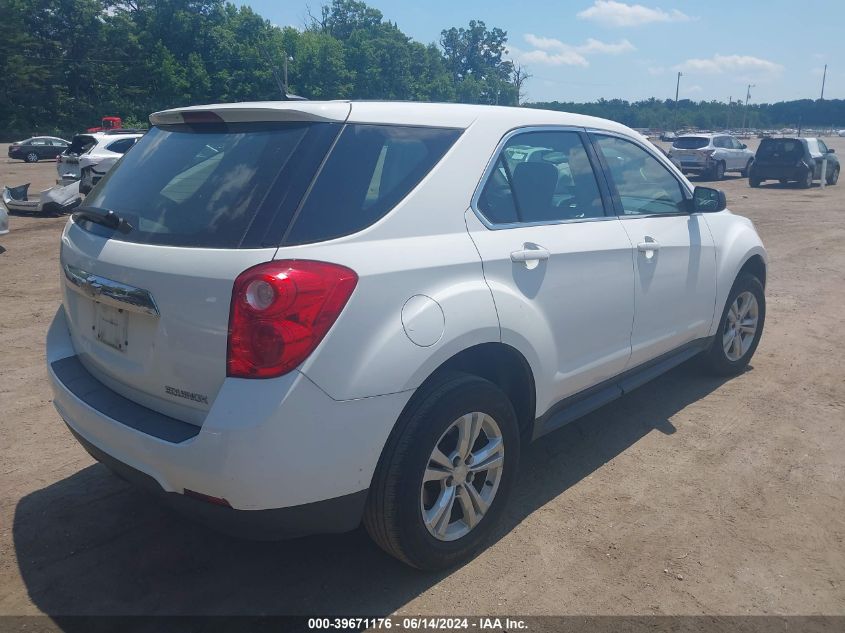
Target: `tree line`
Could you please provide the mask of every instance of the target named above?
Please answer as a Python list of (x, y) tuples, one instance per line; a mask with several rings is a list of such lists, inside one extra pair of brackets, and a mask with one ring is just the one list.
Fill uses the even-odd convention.
[(1, 0), (0, 23), (5, 27), (0, 43), (0, 66), (5, 80), (0, 84), (0, 136), (72, 132), (97, 124), (102, 115), (119, 115), (131, 124), (143, 122), (152, 111), (189, 104), (279, 99), (286, 69), (289, 91), (311, 99), (390, 99), (515, 104), (523, 77), (521, 69), (505, 58), (507, 33), (479, 21), (443, 30), (439, 43), (423, 44), (411, 39), (376, 9), (356, 0), (332, 0), (301, 29), (275, 26), (249, 8), (217, 0)]
[(704, 129), (729, 129), (752, 128), (756, 129), (805, 128), (825, 128), (834, 127), (845, 128), (845, 100), (840, 99), (824, 100), (795, 100), (782, 102), (744, 105), (740, 102), (726, 103), (718, 101), (703, 101), (679, 100), (676, 105), (673, 99), (661, 100), (652, 98), (634, 102), (617, 99), (607, 100), (603, 99), (590, 103), (561, 102), (557, 101), (531, 103), (526, 106), (585, 114), (614, 120), (635, 128), (646, 128), (654, 130), (693, 128)]
[[(152, 111), (189, 104), (279, 99), (282, 88), (310, 99), (390, 99), (519, 105), (529, 74), (507, 56), (507, 32), (479, 21), (442, 30), (438, 43), (423, 44), (410, 38), (378, 10), (357, 0), (332, 0), (309, 17), (302, 29), (275, 26), (248, 7), (217, 0), (1, 0), (0, 22), (5, 28), (0, 43), (0, 66), (5, 80), (0, 84), (0, 138), (8, 141), (33, 134), (67, 135), (97, 124), (103, 115), (121, 115), (126, 125), (143, 124)], [(670, 123), (715, 127), (741, 114), (737, 107), (716, 103), (668, 102), (653, 99), (634, 103), (614, 100), (584, 104), (563, 102), (530, 104), (604, 116), (638, 127), (668, 127)], [(845, 124), (845, 101), (809, 101), (749, 107), (749, 126), (794, 124), (803, 116), (805, 124)]]

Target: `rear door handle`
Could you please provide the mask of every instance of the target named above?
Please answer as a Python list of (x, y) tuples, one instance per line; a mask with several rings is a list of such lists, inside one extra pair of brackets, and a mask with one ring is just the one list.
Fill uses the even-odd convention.
[(645, 241), (638, 244), (637, 247), (638, 251), (645, 253), (656, 251), (660, 250), (660, 244), (655, 241)]
[(511, 261), (523, 263), (547, 260), (549, 259), (550, 254), (548, 250), (541, 248), (535, 248), (533, 249), (526, 249), (515, 251), (510, 254)]

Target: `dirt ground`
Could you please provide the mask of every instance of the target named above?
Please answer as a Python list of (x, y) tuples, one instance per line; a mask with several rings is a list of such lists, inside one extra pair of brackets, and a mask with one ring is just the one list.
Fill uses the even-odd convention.
[[(770, 252), (767, 328), (749, 372), (728, 381), (702, 377), (692, 363), (681, 367), (528, 448), (514, 497), (494, 544), (470, 564), (447, 573), (421, 573), (402, 566), (372, 545), (363, 532), (269, 544), (237, 541), (208, 531), (172, 514), (98, 466), (71, 437), (52, 406), (44, 362), (44, 333), (59, 303), (58, 245), (65, 218), (11, 217), (11, 233), (0, 239), (0, 608), (0, 614), (390, 614), (845, 614), (845, 326), (845, 185), (803, 190), (772, 183), (753, 191), (742, 178), (731, 176), (718, 185), (727, 191), (730, 208), (753, 219)], [(0, 147), (0, 185), (33, 181), (33, 192), (53, 184), (55, 163), (28, 164), (6, 161), (6, 145)], [(845, 158), (845, 137), (827, 141)]]

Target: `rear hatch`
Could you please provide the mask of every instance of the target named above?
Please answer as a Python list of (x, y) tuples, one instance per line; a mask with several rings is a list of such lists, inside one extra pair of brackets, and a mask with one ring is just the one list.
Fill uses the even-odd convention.
[(804, 147), (799, 139), (779, 138), (767, 138), (762, 140), (755, 156), (755, 174), (762, 177), (769, 177), (773, 178), (794, 176), (797, 167), (804, 157)]
[(758, 165), (766, 165), (787, 166), (794, 167), (804, 156), (804, 149), (803, 145), (799, 139), (789, 139), (783, 138), (779, 139), (771, 138), (767, 138), (762, 140), (755, 157), (755, 161)]
[[(297, 105), (301, 109), (194, 111), (189, 115), (165, 113), (152, 117), (155, 126), (89, 194), (83, 207), (89, 219), (78, 213), (68, 224), (62, 239), (61, 264), (64, 275), (64, 304), (74, 347), (86, 368), (111, 389), (149, 408), (190, 423), (201, 424), (225, 378), (230, 301), (235, 278), (246, 269), (272, 259), (278, 248), (266, 238), (273, 227), (287, 225), (349, 112), (349, 104)], [(90, 218), (111, 210), (124, 221), (119, 230)]]
[(88, 134), (82, 134), (74, 136), (70, 145), (63, 153), (59, 155), (57, 163), (57, 171), (59, 179), (68, 181), (78, 179), (80, 175), (79, 156), (91, 150), (97, 144), (97, 140), (95, 136)]
[(710, 138), (698, 136), (687, 136), (674, 139), (672, 146), (671, 155), (679, 161), (682, 166), (697, 166), (705, 163), (712, 152), (704, 151), (710, 146)]

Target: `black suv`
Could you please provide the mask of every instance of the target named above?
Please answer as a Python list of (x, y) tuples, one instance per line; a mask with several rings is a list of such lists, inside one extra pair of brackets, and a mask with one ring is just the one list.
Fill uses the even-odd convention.
[[(749, 183), (751, 187), (758, 187), (763, 180), (778, 180), (784, 184), (790, 181), (797, 181), (802, 188), (810, 188), (814, 180), (824, 179), (829, 186), (837, 183), (840, 171), (840, 165), (833, 149), (829, 149), (821, 139), (815, 138), (763, 138), (757, 151), (749, 173)], [(827, 163), (826, 173), (822, 175), (822, 166), (825, 159)]]

